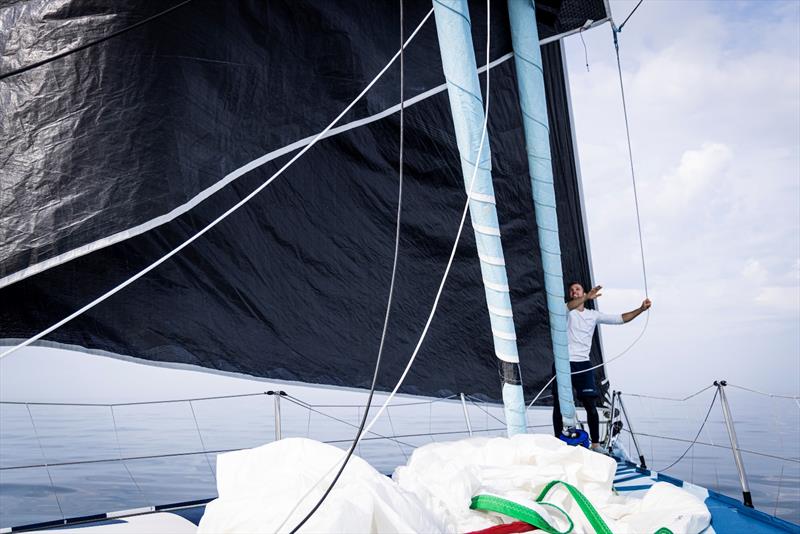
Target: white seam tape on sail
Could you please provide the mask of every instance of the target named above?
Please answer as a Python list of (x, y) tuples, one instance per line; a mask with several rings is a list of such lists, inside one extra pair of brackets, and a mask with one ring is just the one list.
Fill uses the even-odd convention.
[(516, 341), (517, 339), (515, 332), (506, 332), (502, 331), (492, 328), (493, 335), (499, 338), (510, 341)]
[(503, 257), (499, 257), (486, 255), (479, 253), (479, 260), (491, 265), (500, 266), (505, 266), (506, 264)]
[(500, 237), (500, 232), (499, 228), (493, 227), (489, 227), (481, 225), (477, 225), (473, 223), (473, 229), (477, 232), (485, 235), (494, 236)]
[[(0, 278), (0, 289), (26, 278), (93, 252), (137, 236), (169, 222), (192, 209), (237, 179), (251, 171), (271, 161), (315, 142), (316, 136), (309, 136), (268, 153), (231, 172), (213, 185), (205, 189), (186, 202), (166, 213), (141, 224), (81, 246)], [(400, 103), (379, 113), (325, 131), (320, 140), (378, 121), (400, 111)], [(442, 84), (404, 101), (403, 106), (406, 108), (447, 90), (446, 84)], [(508, 53), (478, 69), (479, 73), (502, 64), (513, 57), (513, 53)], [(490, 196), (473, 193), (472, 197), (478, 200), (494, 203), (494, 197), (483, 199)]]
[[(357, 446), (364, 434), (368, 433), (379, 419), (392, 401), (403, 383), (413, 364), (426, 337), (439, 303), (446, 282), (452, 266), (469, 209), (469, 197), (472, 193), (477, 174), (477, 167), (475, 167), (469, 183), (466, 198), (459, 225), (442, 278), (425, 324), (419, 338), (403, 372), (392, 390), (370, 422), (365, 428), (361, 436), (352, 444), (353, 449)], [(322, 481), (338, 467), (344, 457), (332, 466), (304, 495), (300, 497), (276, 530), (276, 532), (280, 532), (290, 518), (298, 508)], [(487, 71), (485, 95), (486, 94), (484, 118), (478, 153), (482, 152), (486, 137), (488, 125), (488, 116), (490, 96), (490, 76)], [(487, 57), (491, 47), (491, 32), (487, 30), (487, 41), (486, 45)], [(490, 28), (490, 6), (491, 0), (487, 0), (487, 28)], [(514, 361), (519, 362), (518, 358)]]
[(486, 305), (491, 313), (502, 317), (513, 318), (513, 313), (511, 309), (505, 308), (500, 308), (490, 305)]
[(486, 203), (492, 204), (496, 204), (495, 197), (494, 195), (490, 195), (474, 192), (468, 198), (475, 200)]
[(483, 278), (483, 284), (488, 288), (499, 292), (506, 293), (510, 292), (509, 288), (507, 284), (500, 284), (488, 281)]
[[(75, 312), (20, 344), (0, 353), (0, 359), (40, 339), (120, 291), (157, 267), (185, 248), (249, 201), (268, 186), (296, 161), (315, 145), (343, 117), (349, 112), (383, 75), (396, 60), (400, 56), (401, 50), (398, 50), (385, 66), (359, 94), (326, 128), (316, 135), (312, 141), (296, 154), (267, 180), (246, 196), (194, 235), (166, 254), (122, 283), (103, 294)], [(402, 48), (406, 48), (433, 13), (432, 8), (422, 20), (406, 41)]]
[(507, 363), (514, 363), (519, 364), (519, 357), (514, 355), (509, 355), (495, 349), (495, 354), (497, 358)]

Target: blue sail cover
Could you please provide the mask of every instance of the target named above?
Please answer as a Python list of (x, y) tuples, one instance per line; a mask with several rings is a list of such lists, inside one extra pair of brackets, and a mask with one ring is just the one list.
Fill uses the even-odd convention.
[[(399, 12), (393, 3), (292, 1), (192, 2), (127, 33), (0, 82), (0, 343), (7, 345), (37, 333), (131, 276), (199, 230), (270, 176), (347, 105), (398, 50)], [(397, 63), (341, 122), (343, 130), (320, 142), (259, 196), (184, 251), (130, 287), (46, 337), (47, 343), (162, 363), (176, 363), (271, 378), (360, 387), (370, 384), (391, 271), (398, 174), (399, 115), (389, 111), (399, 100), (399, 67)], [(465, 196), (434, 24), (431, 18), (406, 50), (405, 185), (398, 277), (380, 388), (389, 389), (395, 383), (421, 331), (454, 238)], [(489, 124), (495, 190), (523, 376), (528, 394), (551, 377), (552, 352), (543, 282), (505, 3), (492, 3), (492, 107)], [(500, 389), (474, 236), (465, 231), (432, 328), (403, 391), (441, 396), (460, 391), (499, 399)], [(90, 2), (64, 1), (20, 1), (0, 6), (0, 74), (121, 30), (168, 6), (144, 1)], [(559, 42), (543, 46), (564, 276), (591, 283)], [(606, 18), (603, 1), (537, 1), (539, 34), (543, 39)], [(470, 2), (475, 57), (485, 57), (485, 2)], [(430, 2), (405, 2), (406, 36), (429, 11)]]

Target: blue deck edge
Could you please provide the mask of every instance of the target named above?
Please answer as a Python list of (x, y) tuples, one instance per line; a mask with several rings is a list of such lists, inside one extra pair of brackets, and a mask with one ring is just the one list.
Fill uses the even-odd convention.
[[(753, 534), (769, 533), (778, 531), (800, 534), (800, 526), (757, 509), (748, 507), (738, 500), (706, 488), (708, 495), (705, 502), (712, 516), (711, 525), (719, 534), (746, 532)], [(624, 469), (631, 469), (640, 474), (651, 477), (655, 474), (655, 480), (670, 483), (678, 487), (683, 487), (684, 481), (677, 478), (647, 469), (643, 469), (631, 462), (619, 461), (617, 471)]]
[[(738, 500), (709, 489), (704, 488), (708, 493), (705, 503), (712, 516), (711, 525), (717, 533), (722, 534), (746, 532), (750, 534), (768, 534), (778, 532), (787, 532), (800, 534), (800, 526), (756, 509), (747, 507)], [(88, 526), (117, 523), (125, 517), (124, 513), (102, 514), (65, 519), (0, 529), (4, 533), (31, 531), (46, 528), (55, 528), (81, 525)], [(205, 505), (214, 498), (203, 499), (150, 507), (150, 511), (145, 513), (162, 512), (174, 513), (198, 525), (205, 510)], [(652, 480), (666, 482), (682, 488), (686, 482), (677, 478), (647, 469), (642, 469), (632, 462), (618, 461), (617, 473), (630, 480), (629, 474), (636, 473), (648, 477)], [(647, 490), (651, 485), (629, 485), (630, 490)]]

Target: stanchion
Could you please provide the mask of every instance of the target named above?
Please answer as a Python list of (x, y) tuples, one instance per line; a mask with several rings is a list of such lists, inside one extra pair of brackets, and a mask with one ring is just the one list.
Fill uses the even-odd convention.
[(725, 421), (733, 453), (739, 476), (743, 497), (743, 502), (745, 506), (753, 508), (752, 498), (743, 462), (740, 451), (733, 421), (724, 388), (727, 384), (726, 380), (714, 381), (714, 384), (718, 389)]
[(462, 403), (463, 410), (467, 428), (471, 438), (473, 436), (473, 432), (471, 426), (464, 394), (461, 392), (460, 396)]
[(616, 391), (612, 390), (609, 420), (608, 423), (606, 436), (604, 442), (604, 447), (609, 451), (611, 443), (615, 416), (615, 409)]
[(643, 470), (647, 468), (644, 456), (641, 452), (640, 448), (633, 429), (630, 423), (630, 421), (622, 399), (622, 393), (618, 390), (617, 395), (621, 412), (625, 419), (628, 429), (633, 440), (634, 445), (640, 461), (640, 466)]
[(274, 398), (274, 406), (275, 428), (275, 441), (282, 439), (281, 422), (281, 407), (280, 400), (281, 396), (285, 396), (287, 394), (283, 391), (266, 391), (267, 395), (272, 395)]

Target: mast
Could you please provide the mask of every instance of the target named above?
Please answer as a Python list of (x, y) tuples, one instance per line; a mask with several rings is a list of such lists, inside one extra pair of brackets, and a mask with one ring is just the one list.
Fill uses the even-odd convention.
[[(433, 4), (439, 43), (453, 121), (466, 189), (470, 196), (469, 206), (480, 262), (495, 351), (503, 381), (502, 390), (508, 436), (526, 432), (525, 408), (514, 324), (491, 174), (491, 157), (488, 134), (484, 129), (485, 116), (472, 39), (468, 5), (466, 0), (434, 0)], [(477, 171), (473, 164), (478, 161)]]
[(545, 280), (550, 329), (556, 370), (557, 391), (564, 428), (574, 428), (576, 424), (575, 407), (572, 392), (568, 351), (566, 309), (564, 302), (564, 287), (549, 137), (549, 129), (541, 52), (533, 0), (508, 0), (512, 40), (523, 121), (537, 227)]

